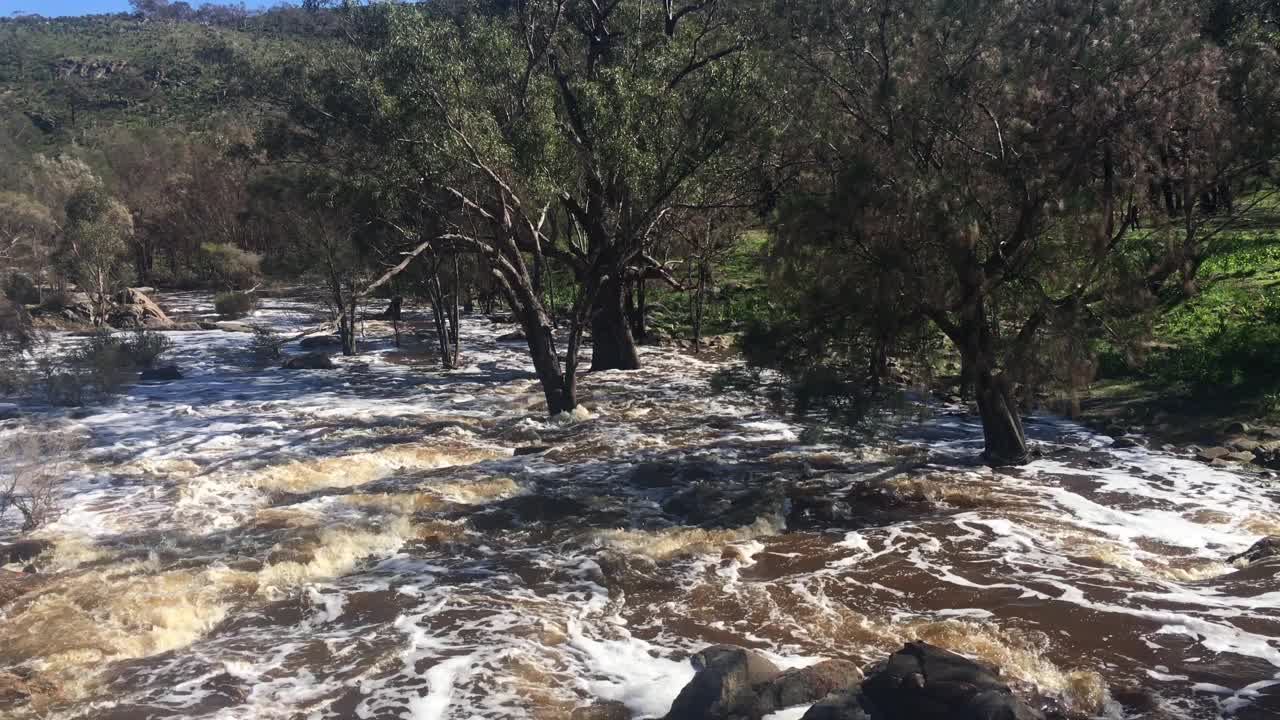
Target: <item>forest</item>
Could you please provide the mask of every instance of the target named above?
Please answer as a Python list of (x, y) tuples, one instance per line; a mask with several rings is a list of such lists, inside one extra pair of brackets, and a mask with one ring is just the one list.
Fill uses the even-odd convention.
[[(345, 717), (723, 718), (1267, 717), (1280, 710), (1280, 619), (1271, 603), (1280, 524), (1280, 6), (1266, 0), (551, 0), (313, 1), (270, 8), (133, 0), (130, 13), (0, 19), (0, 548), (0, 710), (21, 717)], [(1109, 648), (1089, 637), (1089, 616), (1120, 638)]]

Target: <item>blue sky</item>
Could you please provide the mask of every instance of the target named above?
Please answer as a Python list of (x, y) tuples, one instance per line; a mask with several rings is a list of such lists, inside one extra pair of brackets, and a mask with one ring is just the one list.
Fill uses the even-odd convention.
[[(110, 13), (125, 11), (130, 9), (128, 0), (0, 0), (0, 16), (8, 16), (15, 12), (35, 13), (48, 17), (71, 15)], [(246, 0), (245, 5), (251, 8), (261, 8), (276, 4), (262, 0)], [(192, 6), (197, 7), (208, 0), (187, 0)], [(215, 4), (234, 4), (235, 0), (220, 0)]]

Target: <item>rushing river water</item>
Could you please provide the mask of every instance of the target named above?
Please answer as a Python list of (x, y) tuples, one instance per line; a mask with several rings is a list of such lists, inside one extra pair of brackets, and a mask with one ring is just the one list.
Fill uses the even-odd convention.
[[(1111, 441), (1052, 417), (1032, 419), (1029, 428), (1048, 456), (1023, 468), (994, 471), (972, 461), (982, 441), (973, 417), (943, 412), (904, 431), (895, 445), (862, 449), (804, 443), (809, 434), (749, 392), (712, 392), (714, 365), (668, 351), (644, 350), (645, 370), (583, 377), (585, 414), (548, 422), (521, 344), (497, 341), (508, 329), (477, 318), (463, 322), (464, 371), (439, 372), (426, 354), (391, 349), (382, 325), (370, 324), (369, 352), (330, 371), (257, 370), (246, 366), (247, 334), (216, 331), (172, 333), (183, 381), (134, 386), (124, 397), (75, 420), (63, 411), (4, 422), (0, 434), (63, 434), (83, 446), (66, 465), (67, 514), (41, 534), (53, 542), (41, 575), (22, 581), (18, 597), (0, 596), (0, 670), (23, 682), (29, 697), (0, 706), (0, 716), (126, 718), (568, 718), (575, 707), (618, 699), (638, 717), (660, 717), (693, 672), (685, 657), (711, 642), (759, 648), (785, 668), (832, 658), (871, 662), (904, 641), (918, 638), (1000, 664), (1010, 677), (1092, 717), (1280, 717), (1280, 565), (1234, 568), (1223, 559), (1280, 530), (1280, 496), (1252, 479), (1157, 451), (1108, 448)], [(292, 330), (311, 322), (311, 306), (274, 299), (252, 321)], [(1133, 684), (1152, 690), (1158, 702), (1141, 714), (1112, 700), (1113, 691)], [(161, 301), (187, 317), (210, 311), (200, 296), (176, 294)]]

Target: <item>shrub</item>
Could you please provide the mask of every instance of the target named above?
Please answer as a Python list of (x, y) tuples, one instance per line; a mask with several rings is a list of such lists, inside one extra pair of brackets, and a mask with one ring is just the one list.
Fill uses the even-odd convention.
[(140, 329), (127, 334), (117, 334), (104, 330), (89, 335), (81, 345), (67, 355), (62, 362), (45, 356), (37, 364), (49, 403), (57, 405), (82, 405), (93, 392), (103, 395), (114, 393), (131, 380), (140, 369), (154, 366), (157, 360), (172, 349), (173, 343), (168, 337), (155, 331)]
[(139, 328), (128, 335), (119, 339), (127, 357), (135, 368), (148, 368), (153, 367), (156, 361), (162, 356), (172, 350), (174, 343), (163, 333)]
[(254, 362), (260, 365), (272, 364), (283, 358), (282, 348), (286, 341), (280, 335), (270, 328), (265, 326), (254, 326), (249, 345), (249, 350)]
[(256, 306), (256, 297), (249, 293), (224, 293), (215, 297), (214, 304), (216, 312), (223, 317), (239, 317), (249, 314)]
[(206, 281), (215, 287), (230, 288), (243, 288), (252, 286), (261, 277), (262, 256), (245, 250), (231, 244), (219, 243), (204, 243), (200, 249), (200, 264), (202, 273)]
[(8, 461), (0, 472), (0, 531), (20, 520), (19, 532), (29, 533), (61, 516), (58, 493), (62, 461), (70, 447), (65, 438), (54, 433), (30, 433), (6, 443), (2, 450)]
[(10, 300), (16, 303), (26, 305), (40, 303), (40, 293), (38, 288), (29, 276), (19, 273), (13, 273), (9, 277), (5, 285), (4, 295)]

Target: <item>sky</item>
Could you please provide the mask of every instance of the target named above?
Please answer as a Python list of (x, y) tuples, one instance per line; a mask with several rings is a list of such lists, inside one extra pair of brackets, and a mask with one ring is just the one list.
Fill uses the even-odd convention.
[[(0, 0), (0, 16), (9, 16), (15, 12), (34, 13), (49, 17), (122, 12), (130, 9), (128, 0)], [(251, 9), (267, 7), (278, 3), (261, 0), (245, 0), (245, 5)], [(187, 0), (192, 6), (197, 7), (208, 0)], [(234, 0), (214, 0), (216, 4), (234, 4)]]

